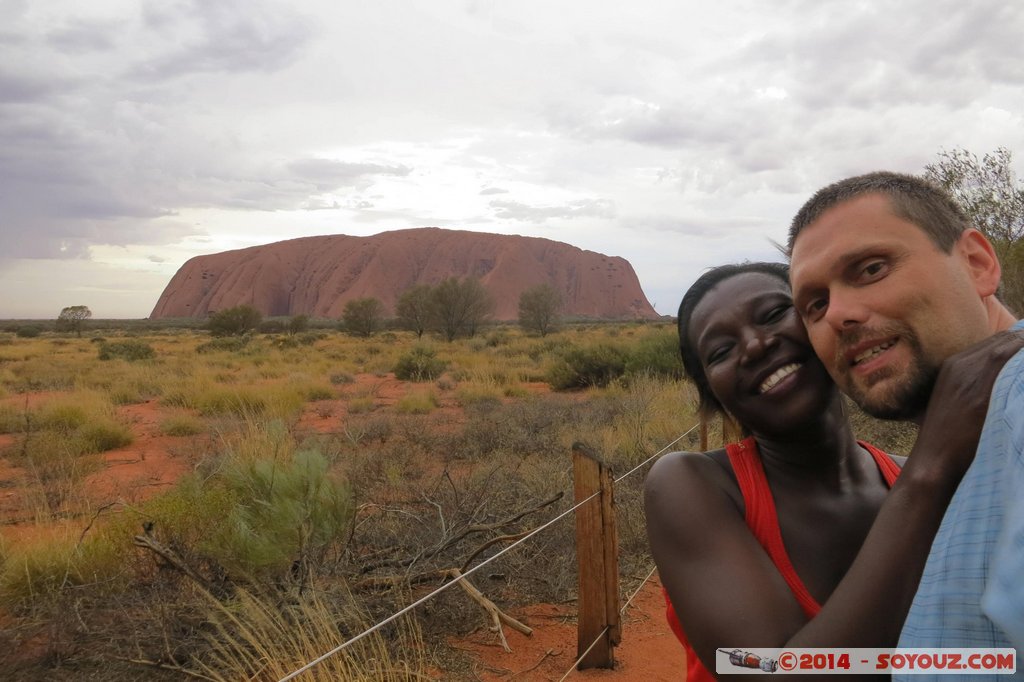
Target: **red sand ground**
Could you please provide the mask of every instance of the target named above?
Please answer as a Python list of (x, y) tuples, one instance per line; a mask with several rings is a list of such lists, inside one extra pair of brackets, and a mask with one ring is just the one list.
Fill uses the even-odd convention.
[[(625, 614), (622, 626), (622, 643), (615, 651), (616, 667), (610, 670), (571, 671), (577, 656), (575, 605), (538, 604), (509, 612), (535, 630), (530, 638), (506, 627), (505, 633), (511, 652), (504, 652), (496, 635), (486, 628), (482, 609), (480, 613), (481, 628), (464, 639), (448, 641), (450, 645), (470, 654), (475, 661), (473, 679), (486, 681), (513, 680), (559, 681), (569, 672), (568, 679), (593, 678), (656, 681), (685, 679), (685, 654), (665, 623), (662, 590), (656, 576), (641, 589)], [(87, 490), (94, 509), (119, 500), (136, 504), (170, 485), (195, 464), (194, 448), (189, 447), (189, 438), (162, 436), (159, 431), (160, 408), (156, 400), (120, 408), (118, 413), (132, 424), (135, 441), (129, 446), (102, 454), (102, 467), (87, 477), (82, 489)], [(0, 533), (10, 541), (58, 531), (34, 525), (23, 487), (25, 472), (0, 457)], [(347, 393), (372, 388), (378, 405), (391, 406), (407, 392), (408, 385), (389, 376), (360, 375)], [(345, 400), (319, 402), (309, 407), (298, 423), (300, 428), (322, 431), (335, 424), (345, 410)], [(18, 404), (34, 406), (51, 395), (17, 396)], [(456, 420), (462, 415), (452, 401), (442, 399), (442, 409)], [(0, 435), (0, 450), (14, 442), (13, 436)], [(528, 387), (531, 391), (546, 392), (546, 384)], [(440, 679), (452, 679), (443, 673)], [(80, 526), (83, 520), (71, 522)]]

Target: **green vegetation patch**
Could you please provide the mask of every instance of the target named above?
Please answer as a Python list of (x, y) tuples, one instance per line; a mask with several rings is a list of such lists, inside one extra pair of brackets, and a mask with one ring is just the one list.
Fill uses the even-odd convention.
[(111, 341), (99, 343), (98, 359), (106, 361), (117, 359), (132, 361), (148, 360), (155, 357), (156, 353), (152, 346), (145, 342), (134, 339), (120, 341)]

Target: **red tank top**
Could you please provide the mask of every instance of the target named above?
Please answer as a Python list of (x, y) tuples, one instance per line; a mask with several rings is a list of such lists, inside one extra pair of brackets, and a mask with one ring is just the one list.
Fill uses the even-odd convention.
[[(726, 450), (744, 500), (746, 524), (777, 567), (806, 616), (809, 620), (818, 614), (821, 606), (811, 595), (796, 572), (784, 547), (775, 505), (755, 441), (750, 437), (740, 442), (727, 445)], [(690, 645), (666, 592), (668, 623), (685, 648), (687, 659), (687, 682), (712, 682), (714, 678), (701, 662)], [(864, 442), (859, 442), (873, 457), (888, 486), (892, 486), (901, 470), (884, 452)]]

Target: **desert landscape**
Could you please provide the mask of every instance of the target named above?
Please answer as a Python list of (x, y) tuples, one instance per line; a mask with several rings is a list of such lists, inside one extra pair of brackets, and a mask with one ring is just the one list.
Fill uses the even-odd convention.
[[(692, 389), (680, 379), (672, 324), (653, 322), (576, 324), (541, 338), (509, 325), (491, 325), (474, 337), (445, 342), (395, 330), (360, 338), (316, 325), (304, 332), (212, 338), (203, 330), (166, 328), (94, 330), (80, 337), (55, 331), (24, 339), (14, 331), (0, 334), (0, 595), (2, 602), (0, 665), (4, 679), (277, 679), (440, 586), (445, 571), (478, 563), (572, 505), (571, 444), (583, 440), (621, 473), (630, 470), (694, 425)], [(446, 592), (299, 679), (560, 679), (576, 660), (576, 571), (571, 517), (495, 560), (469, 581), (500, 609), (534, 629), (529, 638), (508, 627), (495, 633), (483, 608), (458, 588)], [(616, 669), (572, 674), (677, 680), (684, 666), (682, 652), (664, 624), (662, 596), (646, 548), (639, 494), (644, 467), (616, 485), (622, 601), (637, 593), (625, 613)], [(692, 437), (676, 447), (696, 447)]]

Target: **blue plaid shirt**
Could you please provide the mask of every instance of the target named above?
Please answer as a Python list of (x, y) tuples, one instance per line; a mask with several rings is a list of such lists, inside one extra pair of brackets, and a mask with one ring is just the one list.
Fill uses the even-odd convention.
[[(1016, 647), (1019, 654), (1024, 653), (1024, 496), (1021, 491), (1024, 484), (1024, 351), (1020, 351), (1006, 364), (996, 381), (976, 456), (952, 499), (934, 540), (919, 587), (900, 636), (899, 647)], [(945, 682), (972, 678), (972, 674), (935, 676)], [(893, 675), (893, 679), (921, 682), (928, 676)], [(1024, 679), (1024, 666), (1018, 656), (1016, 678)], [(991, 675), (974, 675), (978, 679), (994, 679)], [(1024, 329), (1024, 322), (1018, 322), (1013, 329)]]

